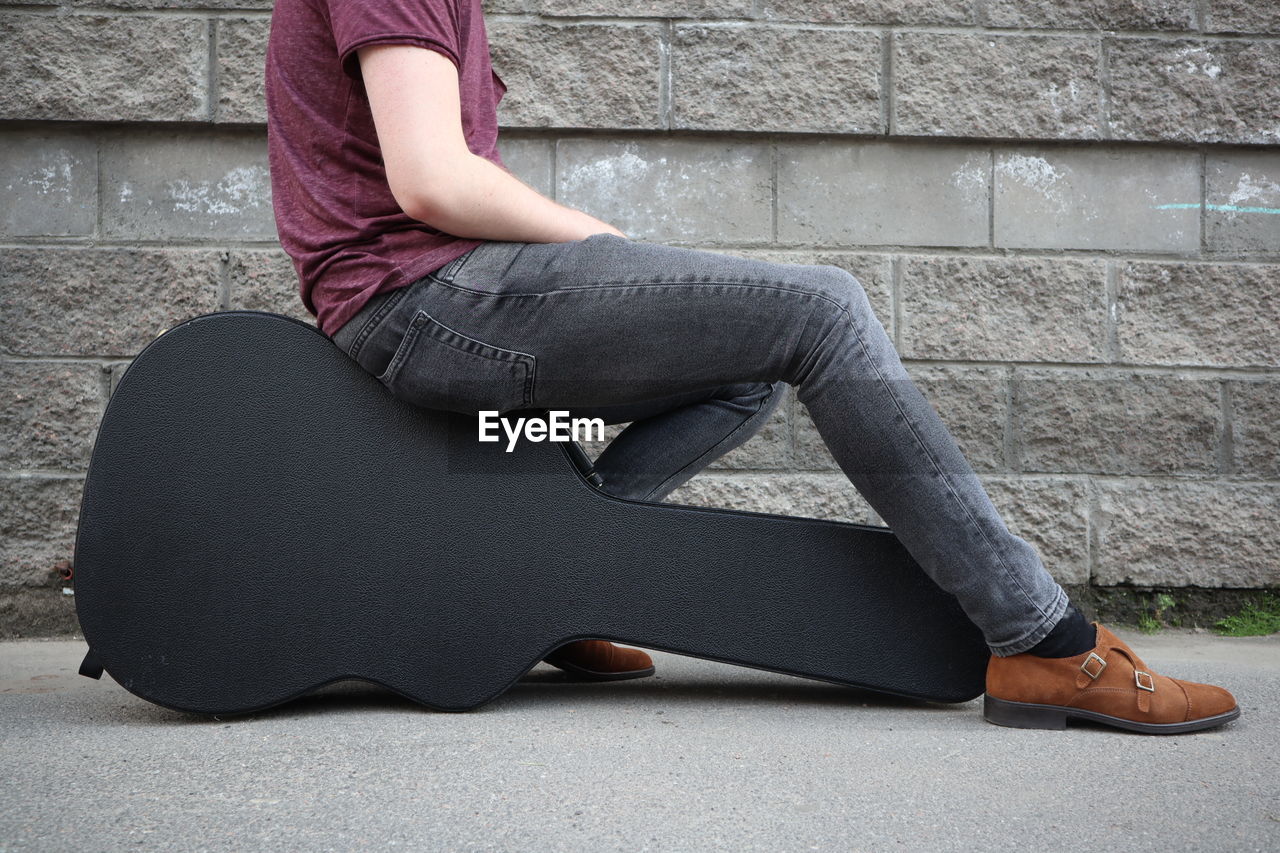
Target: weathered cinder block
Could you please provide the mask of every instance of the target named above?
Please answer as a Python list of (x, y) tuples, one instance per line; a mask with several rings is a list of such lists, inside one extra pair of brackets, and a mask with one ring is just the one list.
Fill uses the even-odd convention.
[(83, 488), (83, 478), (39, 475), (0, 476), (0, 587), (47, 586), (57, 581), (55, 571), (58, 562), (73, 558), (75, 534)]
[(104, 142), (100, 161), (103, 172), (102, 232), (111, 237), (142, 240), (203, 238), (277, 240), (265, 139), (259, 133), (160, 133), (141, 136), (119, 135)]
[(1116, 326), (1120, 360), (1130, 363), (1280, 367), (1280, 299), (1280, 265), (1224, 264), (1178, 264), (1131, 262), (1121, 267), (1117, 289)]
[(1096, 39), (1076, 37), (904, 32), (894, 36), (895, 132), (899, 134), (1028, 138), (1096, 138), (1101, 136), (1099, 106), (1101, 100)]
[(1014, 439), (1019, 470), (1041, 472), (1128, 474), (1214, 473), (1217, 469), (1217, 451), (1221, 437), (1221, 409), (1218, 382), (1162, 374), (1086, 369), (1069, 370), (1016, 368), (1014, 375)]
[(700, 474), (673, 491), (664, 501), (673, 503), (864, 523), (869, 516), (871, 510), (856, 489), (843, 475), (809, 473), (793, 475), (779, 474), (758, 475)]
[(840, 251), (753, 249), (718, 249), (721, 253), (785, 264), (816, 265), (830, 265), (842, 268), (857, 278), (867, 295), (873, 310), (888, 333), (893, 334), (892, 273), (890, 256)]
[(497, 113), (502, 127), (613, 128), (655, 128), (660, 126), (660, 26), (656, 24), (562, 24), (489, 21), (487, 27), (493, 65), (508, 87)]
[[(1004, 470), (1003, 431), (1007, 415), (1007, 370), (1003, 368), (975, 368), (913, 364), (905, 365), (910, 376), (926, 399), (939, 415), (974, 469), (980, 471)], [(840, 470), (816, 427), (808, 410), (803, 404), (798, 404), (795, 425), (796, 468), (816, 470)]]
[(1271, 34), (1280, 33), (1280, 6), (1269, 0), (1212, 0), (1208, 7), (1204, 31), (1216, 33), (1223, 32), (1257, 34)]
[(174, 16), (45, 15), (0, 13), (0, 78), (7, 82), (0, 90), (0, 119), (25, 119), (131, 121), (168, 121), (205, 120), (208, 116), (208, 55), (206, 22), (202, 18)]
[(260, 250), (242, 249), (231, 252), (227, 268), (231, 308), (274, 312), (295, 318), (314, 326), (317, 319), (307, 311), (301, 300), (297, 275), (290, 259), (282, 250)]
[(85, 136), (55, 131), (20, 130), (0, 133), (0, 188), (5, 196), (0, 211), (0, 234), (11, 237), (92, 235), (96, 221), (97, 152), (95, 142)]
[(1194, 152), (1107, 148), (1017, 149), (997, 152), (995, 167), (994, 243), (1001, 247), (1032, 248), (1125, 249), (1156, 252), (1198, 252), (1200, 244), (1200, 221), (1198, 203), (1200, 188), (1199, 155)]
[(1003, 367), (988, 368), (935, 365), (911, 363), (905, 366), (912, 379), (944, 422), (972, 467), (978, 471), (1005, 471), (1004, 433), (1008, 415), (1009, 390), (1008, 369)]
[(1037, 27), (1071, 29), (1131, 30), (1191, 30), (1195, 24), (1194, 8), (1196, 0), (1065, 0), (986, 0), (987, 24), (998, 27)]
[(968, 24), (974, 21), (974, 0), (760, 0), (760, 16), (766, 19), (859, 24)]
[[(526, 0), (531, 8), (527, 11), (536, 11), (543, 15), (576, 16), (694, 18), (706, 17), (717, 18), (751, 18), (752, 0)], [(486, 1), (486, 13), (490, 10)]]
[(880, 100), (881, 42), (879, 34), (830, 29), (753, 26), (676, 25), (671, 36), (671, 80), (672, 124), (675, 128), (880, 133), (884, 130)]
[(1060, 584), (1085, 584), (1090, 578), (1088, 539), (1089, 533), (1088, 491), (1085, 483), (1077, 479), (1042, 477), (1004, 477), (982, 476), (982, 483), (993, 504), (1011, 532), (1027, 541), (1034, 547), (1046, 569)]
[(1273, 152), (1236, 152), (1212, 154), (1206, 158), (1206, 237), (1209, 250), (1217, 252), (1244, 253), (1259, 252), (1280, 254), (1280, 154)]
[(1249, 485), (1226, 482), (1142, 481), (1099, 482), (1100, 504), (1097, 559), (1093, 581), (1103, 585), (1125, 584), (1248, 588), (1280, 584), (1280, 526), (1274, 522), (1280, 515), (1280, 485)]
[(87, 467), (102, 408), (102, 368), (97, 364), (61, 362), (25, 362), (3, 361), (0, 365), (0, 388), (4, 389), (4, 401), (0, 411), (0, 467), (15, 469), (39, 468), (81, 470)]
[(546, 197), (554, 197), (553, 168), (555, 145), (554, 141), (542, 139), (512, 139), (500, 134), (498, 146), (500, 158), (510, 172), (522, 181)]
[(584, 210), (618, 227), (633, 239), (685, 242), (765, 242), (770, 239), (772, 215), (770, 155), (767, 146), (749, 143), (709, 143), (696, 139), (653, 139), (626, 141), (584, 138), (560, 140), (557, 145), (557, 199), (568, 206)]
[(219, 122), (266, 123), (265, 87), (265, 55), (270, 26), (269, 18), (254, 18), (221, 18), (216, 23), (218, 98), (215, 116)]
[(814, 143), (784, 143), (778, 145), (778, 240), (787, 243), (874, 245), (986, 246), (989, 234), (989, 153), (971, 146), (906, 143), (852, 143), (825, 141)]
[(217, 309), (218, 252), (204, 250), (9, 248), (0, 250), (0, 351), (26, 355), (134, 355), (164, 330), (195, 315)]
[(1105, 360), (1106, 318), (1105, 267), (1101, 261), (1029, 257), (991, 258), (944, 256), (903, 258), (900, 291), (901, 312), (899, 333), (901, 354), (908, 358), (1096, 362)]
[(1257, 380), (1232, 380), (1228, 382), (1232, 402), (1233, 462), (1233, 474), (1243, 477), (1262, 479), (1280, 479), (1280, 380), (1271, 377)]
[(1276, 143), (1280, 138), (1280, 109), (1272, 95), (1280, 84), (1280, 43), (1238, 40), (1152, 39), (1109, 39), (1107, 46), (1111, 85), (1109, 121), (1113, 138), (1129, 140), (1173, 140), (1203, 142)]
[(17, 639), (41, 637), (69, 638), (79, 634), (79, 629), (74, 596), (63, 593), (61, 583), (56, 581), (57, 586), (32, 587), (16, 587), (0, 590), (0, 639)]

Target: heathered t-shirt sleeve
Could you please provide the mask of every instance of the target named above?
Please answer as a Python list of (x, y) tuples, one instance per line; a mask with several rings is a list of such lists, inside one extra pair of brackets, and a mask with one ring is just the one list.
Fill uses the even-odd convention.
[(452, 0), (327, 0), (332, 31), (343, 68), (350, 74), (355, 70), (355, 51), (369, 44), (414, 44), (433, 49), (445, 55), (461, 68), (461, 38), (457, 4)]
[(506, 88), (492, 67), (481, 0), (274, 0), (264, 79), (273, 206), (281, 244), (296, 266), (302, 300), (325, 334), (332, 335), (375, 295), (410, 284), (484, 242), (479, 239), (452, 235), (406, 215), (390, 190), (370, 107), (359, 67), (357, 49), (370, 44), (406, 44), (434, 50), (457, 64), (461, 126), (469, 151), (499, 165), (497, 106)]

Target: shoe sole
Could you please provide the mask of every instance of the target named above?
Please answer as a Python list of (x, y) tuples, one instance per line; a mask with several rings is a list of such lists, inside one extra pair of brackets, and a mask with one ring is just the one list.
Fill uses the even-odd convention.
[(613, 672), (598, 671), (565, 662), (553, 663), (549, 660), (545, 662), (560, 669), (573, 676), (582, 680), (605, 681), (623, 680), (644, 677), (653, 675), (657, 669), (654, 665), (645, 669)]
[(1209, 717), (1177, 723), (1143, 723), (1087, 710), (1069, 707), (1017, 702), (984, 695), (983, 716), (987, 721), (998, 725), (1017, 728), (1059, 730), (1066, 729), (1068, 719), (1088, 720), (1132, 731), (1149, 734), (1176, 734), (1201, 730), (1218, 726), (1236, 719), (1241, 715), (1238, 706), (1227, 712)]

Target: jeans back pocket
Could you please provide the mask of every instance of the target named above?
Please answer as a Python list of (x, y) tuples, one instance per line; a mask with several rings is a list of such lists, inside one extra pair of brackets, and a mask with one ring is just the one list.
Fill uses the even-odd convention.
[(396, 398), (423, 408), (440, 409), (475, 415), (481, 410), (509, 411), (531, 406), (536, 361), (532, 354), (498, 347), (463, 334), (443, 324), (423, 310), (417, 310), (387, 368), (378, 378)]

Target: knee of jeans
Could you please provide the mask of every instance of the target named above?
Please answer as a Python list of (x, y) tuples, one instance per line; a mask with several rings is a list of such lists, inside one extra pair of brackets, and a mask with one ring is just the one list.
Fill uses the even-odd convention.
[(812, 292), (833, 302), (854, 314), (860, 314), (871, 310), (867, 294), (860, 280), (850, 272), (838, 266), (827, 264), (813, 265), (811, 280), (808, 284)]
[(860, 281), (852, 274), (840, 267), (832, 265), (815, 265), (808, 268), (800, 283), (807, 293), (816, 298), (809, 301), (808, 316), (812, 328), (816, 329), (814, 341), (824, 340), (830, 330), (843, 323), (847, 323), (860, 332), (869, 326), (869, 318), (875, 317), (867, 295)]

